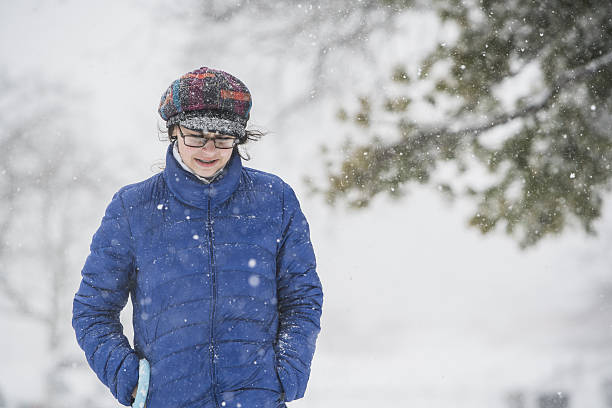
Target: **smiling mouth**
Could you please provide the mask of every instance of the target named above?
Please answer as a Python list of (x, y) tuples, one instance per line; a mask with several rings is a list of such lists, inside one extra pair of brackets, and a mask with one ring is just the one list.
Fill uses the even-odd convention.
[(209, 161), (202, 160), (197, 158), (195, 158), (196, 162), (201, 165), (204, 166), (210, 166), (216, 162), (217, 160), (218, 159), (214, 159)]

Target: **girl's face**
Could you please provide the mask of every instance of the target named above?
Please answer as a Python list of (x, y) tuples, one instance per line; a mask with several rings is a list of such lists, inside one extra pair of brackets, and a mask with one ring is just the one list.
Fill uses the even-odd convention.
[[(224, 149), (216, 148), (212, 140), (207, 141), (204, 147), (191, 147), (186, 145), (184, 139), (181, 135), (177, 125), (174, 129), (174, 135), (177, 139), (179, 153), (184, 163), (195, 173), (202, 177), (210, 177), (225, 166), (231, 157), (233, 149)], [(201, 132), (194, 131), (181, 126), (180, 130), (184, 136), (194, 135), (198, 136), (202, 136)], [(210, 138), (220, 135), (213, 133), (204, 133), (203, 137)]]

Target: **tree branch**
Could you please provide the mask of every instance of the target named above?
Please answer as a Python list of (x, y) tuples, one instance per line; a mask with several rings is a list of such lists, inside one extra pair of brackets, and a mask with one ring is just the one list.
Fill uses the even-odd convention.
[(32, 309), (25, 299), (23, 295), (21, 294), (10, 285), (6, 277), (6, 271), (4, 271), (2, 276), (0, 276), (0, 291), (19, 313), (40, 322), (47, 324), (51, 323), (51, 319), (45, 315)]
[(556, 80), (550, 90), (546, 92), (542, 99), (514, 112), (500, 115), (494, 118), (490, 121), (476, 126), (454, 130), (449, 127), (435, 127), (427, 129), (419, 129), (415, 135), (409, 139), (403, 139), (395, 143), (387, 145), (383, 145), (371, 152), (370, 161), (388, 160), (396, 154), (397, 149), (407, 144), (418, 145), (424, 145), (432, 142), (434, 138), (445, 137), (457, 137), (468, 135), (478, 136), (478, 134), (509, 122), (515, 119), (521, 118), (538, 112), (550, 104), (553, 100), (553, 96), (559, 93), (568, 83), (585, 77), (594, 73), (604, 67), (612, 65), (612, 51), (580, 67), (566, 71)]
[[(291, 114), (299, 106), (313, 102), (320, 93), (323, 85), (317, 81), (323, 74), (325, 63), (328, 57), (330, 49), (354, 46), (362, 42), (363, 38), (380, 28), (388, 26), (395, 17), (393, 13), (388, 10), (382, 10), (384, 13), (384, 17), (374, 23), (370, 23), (367, 19), (361, 23), (356, 24), (353, 30), (330, 39), (320, 44), (313, 65), (313, 73), (309, 92), (298, 96), (281, 108), (274, 118), (273, 121), (279, 121)], [(364, 5), (358, 10), (365, 14), (361, 17), (365, 18), (374, 6), (371, 2)]]
[(580, 67), (568, 71), (557, 81), (561, 84), (564, 84), (570, 81), (582, 78), (589, 75), (594, 73), (600, 69), (607, 66), (612, 64), (612, 51), (599, 57)]
[(423, 132), (420, 136), (425, 138), (434, 137), (442, 135), (449, 136), (459, 136), (467, 134), (477, 135), (481, 133), (519, 118), (525, 117), (538, 112), (549, 105), (552, 101), (554, 96), (558, 94), (566, 86), (571, 82), (593, 74), (600, 69), (607, 66), (612, 65), (612, 51), (598, 58), (591, 61), (583, 66), (569, 70), (562, 74), (553, 84), (540, 100), (514, 112), (503, 114), (496, 117), (490, 121), (476, 126), (463, 128), (458, 130), (454, 130), (449, 127), (435, 128)]

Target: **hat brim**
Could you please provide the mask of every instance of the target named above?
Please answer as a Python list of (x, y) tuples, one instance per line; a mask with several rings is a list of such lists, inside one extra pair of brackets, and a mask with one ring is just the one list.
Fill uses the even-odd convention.
[(199, 130), (234, 136), (240, 138), (244, 138), (246, 132), (245, 125), (235, 121), (210, 115), (194, 114), (184, 112), (168, 119), (167, 124), (166, 122), (167, 127), (176, 124), (195, 130)]

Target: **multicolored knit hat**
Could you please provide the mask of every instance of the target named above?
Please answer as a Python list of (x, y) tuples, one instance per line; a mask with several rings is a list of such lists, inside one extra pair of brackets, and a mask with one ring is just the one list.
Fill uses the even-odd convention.
[(190, 129), (203, 130), (230, 135), (243, 139), (252, 104), (251, 95), (247, 87), (237, 78), (226, 72), (205, 67), (201, 67), (180, 77), (171, 84), (162, 96), (158, 112), (168, 127), (175, 124), (180, 124)]

